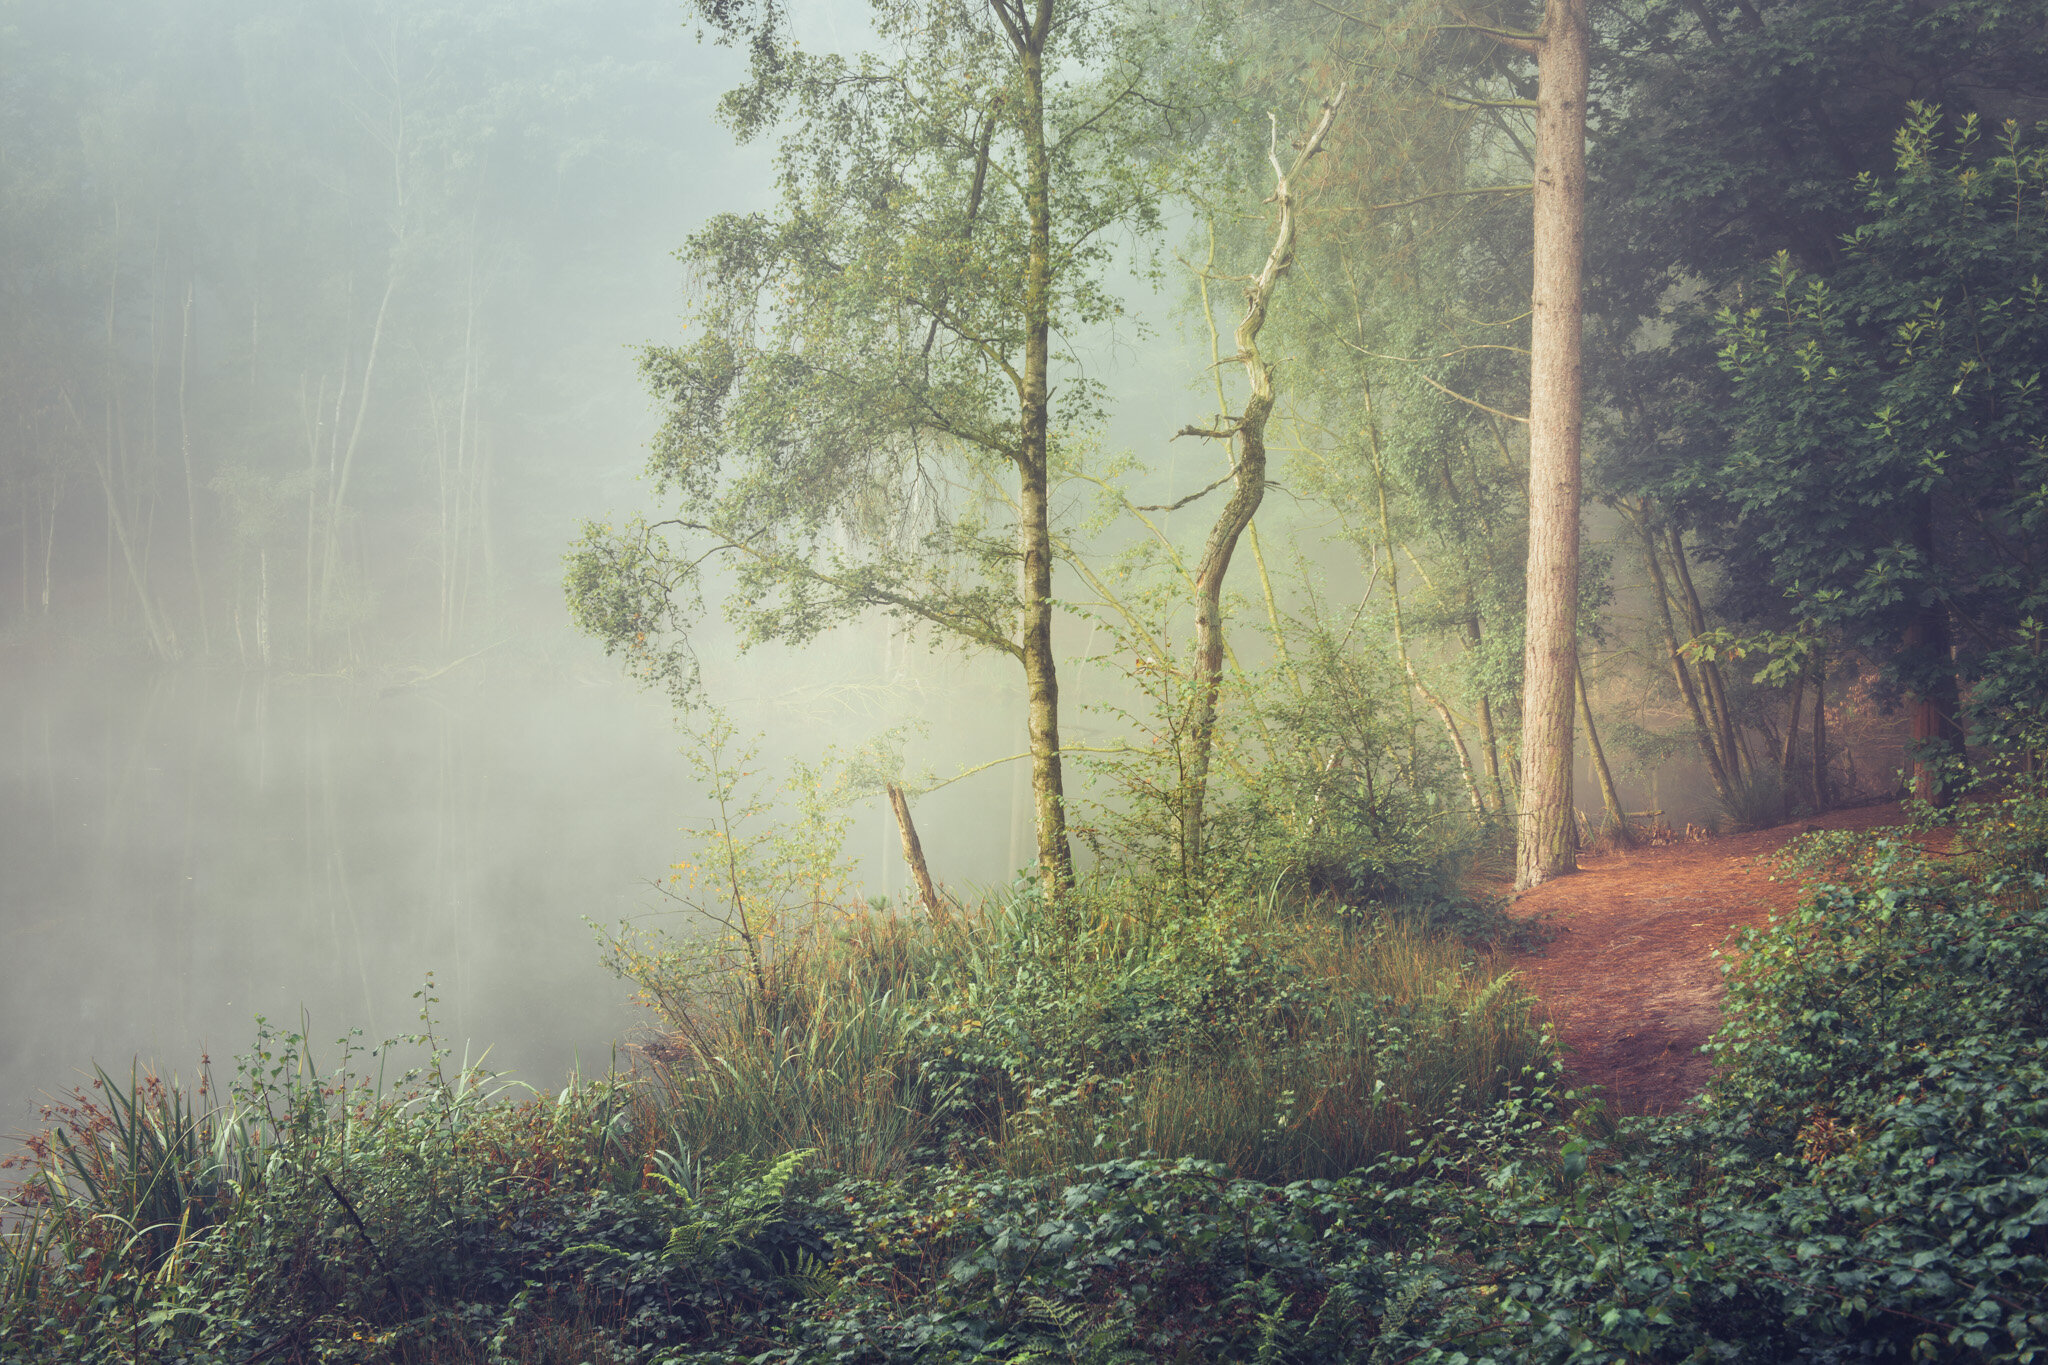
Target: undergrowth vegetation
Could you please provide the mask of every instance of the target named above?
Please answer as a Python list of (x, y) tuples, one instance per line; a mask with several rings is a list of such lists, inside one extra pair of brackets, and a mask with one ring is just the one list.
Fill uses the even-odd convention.
[[(1544, 1068), (1546, 1053), (1527, 999), (1494, 956), (1399, 923), (1281, 908), (1276, 900), (1158, 924), (1118, 915), (1089, 915), (1079, 935), (1063, 936), (1030, 883), (980, 910), (935, 924), (867, 913), (829, 917), (789, 933), (766, 989), (733, 991), (714, 1009), (665, 1007), (666, 1032), (651, 1078), (667, 1118), (691, 1150), (716, 1157), (813, 1149), (834, 1170), (884, 1177), (942, 1155), (1015, 1173), (1064, 1172), (1109, 1155), (1145, 1152), (1216, 1160), (1249, 1177), (1338, 1176), (1399, 1145), (1415, 1123), (1482, 1111)], [(703, 976), (716, 944), (613, 939), (614, 961), (658, 1002), (687, 998), (675, 976)]]
[(615, 962), (663, 1002), (663, 1031), (638, 1070), (523, 1098), (442, 1060), (386, 1084), (355, 1049), (318, 1068), (302, 1036), (265, 1034), (226, 1087), (104, 1075), (29, 1146), (0, 1265), (0, 1355), (24, 1361), (792, 1362), (1225, 1360), (1298, 1362), (2036, 1360), (2048, 1331), (2048, 798), (2028, 784), (1966, 808), (1951, 831), (1809, 836), (1788, 851), (1785, 871), (1819, 877), (1794, 915), (1745, 937), (1732, 957), (1717, 1080), (1690, 1113), (1619, 1121), (1554, 1081), (1538, 1018), (1488, 952), (1399, 921), (1266, 899), (1164, 924), (1097, 908), (1063, 938), (1028, 887), (933, 921), (844, 912), (773, 930), (763, 978), (650, 937), (611, 939)]

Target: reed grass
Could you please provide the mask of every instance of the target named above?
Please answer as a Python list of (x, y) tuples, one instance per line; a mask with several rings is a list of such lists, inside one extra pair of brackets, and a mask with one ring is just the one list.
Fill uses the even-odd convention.
[(985, 1161), (1015, 1174), (1067, 1170), (1107, 1156), (1143, 1152), (1219, 1160), (1243, 1175), (1279, 1179), (1345, 1174), (1405, 1145), (1414, 1131), (1484, 1108), (1543, 1070), (1550, 1056), (1540, 1020), (1501, 958), (1398, 925), (1349, 921), (1270, 901), (1167, 925), (1124, 911), (1089, 914), (1079, 937), (1059, 935), (1032, 901), (993, 901), (940, 925), (868, 913), (834, 916), (784, 948), (773, 994), (738, 991), (694, 1002), (652, 1052), (664, 1119), (679, 1141), (710, 1157), (815, 1149), (826, 1164), (850, 1174), (878, 1176), (944, 1155)]

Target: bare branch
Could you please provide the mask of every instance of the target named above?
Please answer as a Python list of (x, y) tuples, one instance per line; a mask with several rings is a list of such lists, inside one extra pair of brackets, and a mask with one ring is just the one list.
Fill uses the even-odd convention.
[(1365, 212), (1379, 212), (1416, 205), (1441, 199), (1496, 194), (1523, 194), (1532, 192), (1534, 184), (1515, 184), (1511, 185), (1475, 187), (1434, 192), (1402, 200), (1366, 206)]
[[(1418, 367), (1416, 376), (1446, 395), (1486, 413), (1507, 420), (1527, 424), (1529, 418), (1498, 409), (1451, 389)], [(1388, 355), (1371, 351), (1352, 342), (1344, 343), (1361, 354), (1372, 358), (1418, 366), (1424, 362), (1416, 358)], [(1501, 348), (1513, 350), (1518, 348)]]
[[(1135, 510), (1169, 512), (1175, 511), (1196, 501), (1233, 479), (1237, 472), (1235, 465), (1230, 471), (1197, 492), (1186, 496), (1171, 504), (1151, 505), (1132, 505)], [(1201, 432), (1197, 434), (1221, 438), (1227, 438), (1231, 433)], [(1193, 428), (1184, 428), (1180, 434), (1191, 434)]]

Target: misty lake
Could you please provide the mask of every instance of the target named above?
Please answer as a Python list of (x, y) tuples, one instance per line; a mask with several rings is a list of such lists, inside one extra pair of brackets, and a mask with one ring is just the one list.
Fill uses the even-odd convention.
[(662, 704), (617, 683), (518, 684), (458, 673), (399, 691), (326, 678), (267, 682), (259, 676), (185, 669), (139, 676), (108, 666), (8, 670), (0, 754), (0, 865), (9, 931), (0, 1017), (0, 1128), (18, 1132), (33, 1119), (38, 1095), (67, 1091), (95, 1061), (113, 1073), (139, 1059), (189, 1076), (204, 1052), (222, 1077), (254, 1038), (254, 1014), (296, 1028), (303, 1007), (317, 1042), (359, 1027), (371, 1042), (417, 1027), (414, 993), (432, 970), (443, 1036), (541, 1088), (559, 1087), (574, 1062), (598, 1070), (639, 1020), (628, 985), (604, 971), (589, 924), (649, 911), (660, 900), (647, 885), (674, 859), (692, 784)]

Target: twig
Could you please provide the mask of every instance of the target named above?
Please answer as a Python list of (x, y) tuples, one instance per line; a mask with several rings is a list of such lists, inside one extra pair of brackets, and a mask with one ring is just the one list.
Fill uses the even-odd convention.
[(340, 1206), (368, 1248), (383, 1274), (387, 1288), (403, 1310), (405, 1299), (387, 1262), (351, 1201), (324, 1171), (318, 1177)]
[[(1237, 474), (1234, 466), (1232, 470), (1197, 492), (1189, 495), (1171, 504), (1147, 505), (1133, 505), (1134, 510), (1173, 512), (1199, 499), (1230, 481)], [(1196, 432), (1191, 428), (1184, 428), (1180, 434), (1191, 434), (1220, 436), (1224, 433), (1206, 432)]]

